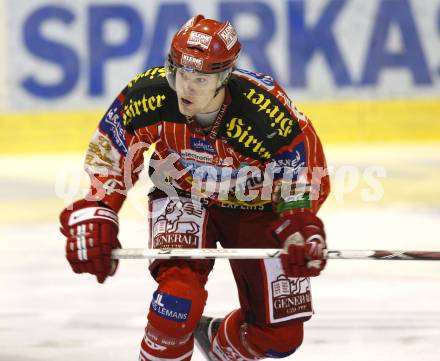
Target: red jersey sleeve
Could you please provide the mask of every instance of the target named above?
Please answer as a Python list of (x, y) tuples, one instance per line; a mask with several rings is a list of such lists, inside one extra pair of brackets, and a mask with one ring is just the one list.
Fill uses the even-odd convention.
[(272, 93), (281, 101), (282, 101), (294, 120), (298, 122), (301, 132), (287, 145), (279, 149), (272, 158), (275, 165), (274, 181), (275, 179), (274, 196), (275, 205), (278, 212), (290, 210), (297, 210), (308, 209), (316, 213), (328, 196), (330, 191), (330, 181), (325, 156), (321, 142), (310, 120), (294, 105), (281, 88), (277, 84)]
[(89, 174), (91, 181), (91, 189), (88, 195), (88, 199), (100, 200), (116, 211), (119, 211), (127, 195), (127, 191), (136, 183), (143, 168), (143, 163), (144, 159), (143, 154), (154, 142), (154, 134), (146, 133), (141, 136), (130, 129), (130, 126), (126, 126), (126, 122), (124, 113), (125, 93), (125, 89), (114, 101), (103, 117), (93, 135), (88, 147), (85, 159), (85, 170)]

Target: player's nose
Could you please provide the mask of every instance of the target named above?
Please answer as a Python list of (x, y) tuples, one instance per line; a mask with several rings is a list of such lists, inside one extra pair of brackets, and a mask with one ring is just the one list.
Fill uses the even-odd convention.
[(189, 80), (184, 80), (184, 86), (183, 86), (185, 94), (188, 95), (194, 95), (196, 92), (197, 91), (193, 81)]

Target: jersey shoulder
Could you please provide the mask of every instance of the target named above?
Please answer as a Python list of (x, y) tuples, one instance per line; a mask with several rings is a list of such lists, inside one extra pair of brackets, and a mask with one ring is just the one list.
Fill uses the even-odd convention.
[(233, 72), (230, 83), (230, 89), (235, 109), (253, 128), (258, 129), (262, 133), (272, 134), (271, 139), (276, 143), (284, 143), (289, 142), (301, 132), (301, 127), (299, 123), (301, 115), (296, 109), (289, 98), (284, 91), (272, 77), (261, 73), (250, 72), (245, 70), (240, 69)]
[[(272, 77), (266, 74), (258, 72), (254, 72), (243, 69), (236, 69), (233, 73), (234, 77), (239, 85), (243, 88), (252, 89), (255, 90), (248, 91), (245, 95), (249, 98), (257, 93), (260, 94), (275, 98), (278, 106), (286, 110), (294, 113), (293, 116), (299, 119), (303, 118), (302, 114), (295, 114), (296, 107), (295, 106), (285, 91), (277, 81)], [(259, 103), (261, 97), (259, 94), (258, 99), (252, 99), (253, 104)], [(266, 114), (270, 114), (266, 109)]]
[(128, 83), (126, 87), (127, 91), (132, 91), (134, 92), (141, 89), (152, 87), (162, 87), (167, 84), (166, 77), (166, 71), (164, 67), (154, 67), (150, 68), (143, 72), (135, 75)]
[(170, 87), (166, 78), (165, 68), (161, 67), (155, 67), (137, 75), (129, 82), (122, 92), (123, 102), (123, 106), (122, 113), (125, 126), (135, 129), (158, 122), (164, 119), (179, 121), (181, 116), (178, 110), (176, 94), (174, 90)]
[(266, 161), (285, 148), (296, 143), (306, 136), (308, 120), (296, 107), (279, 84), (271, 77), (265, 74), (238, 69), (233, 72), (228, 85), (232, 101), (222, 128), (222, 134), (235, 149), (245, 155), (261, 161)]
[(234, 70), (233, 75), (234, 78), (244, 85), (246, 84), (255, 86), (265, 91), (269, 92), (273, 90), (277, 85), (276, 81), (270, 76), (266, 74), (258, 72), (254, 72), (247, 70), (238, 68)]

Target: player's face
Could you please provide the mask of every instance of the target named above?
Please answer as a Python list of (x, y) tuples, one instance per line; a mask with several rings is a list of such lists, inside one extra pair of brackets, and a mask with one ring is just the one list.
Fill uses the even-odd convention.
[(217, 110), (217, 102), (213, 102), (215, 97), (215, 92), (219, 85), (218, 82), (218, 74), (206, 74), (187, 71), (183, 69), (178, 69), (176, 73), (176, 90), (178, 101), (179, 111), (186, 116), (192, 116), (196, 114), (209, 112)]

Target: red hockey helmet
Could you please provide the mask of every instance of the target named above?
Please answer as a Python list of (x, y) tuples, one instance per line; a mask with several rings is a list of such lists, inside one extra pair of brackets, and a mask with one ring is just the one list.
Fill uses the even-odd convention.
[(205, 19), (203, 15), (197, 15), (189, 20), (183, 26), (175, 35), (172, 41), (168, 61), (171, 66), (185, 68), (204, 73), (220, 73), (233, 67), (240, 51), (241, 47), (240, 43), (237, 38), (237, 34), (231, 23), (227, 22), (221, 22), (210, 19)]

